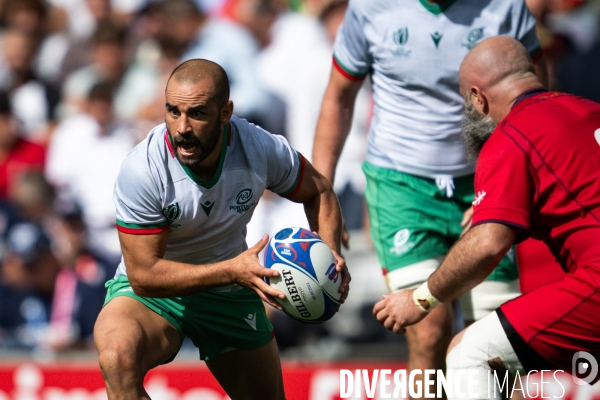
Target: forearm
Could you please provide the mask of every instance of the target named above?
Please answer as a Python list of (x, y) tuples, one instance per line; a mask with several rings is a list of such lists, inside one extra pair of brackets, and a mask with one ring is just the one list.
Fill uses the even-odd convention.
[(182, 263), (158, 258), (155, 263), (149, 268), (128, 267), (128, 277), (135, 294), (146, 297), (179, 297), (209, 290), (218, 287), (234, 283), (230, 265), (234, 260), (230, 260), (209, 264), (197, 265)]
[(324, 95), (319, 118), (317, 124), (314, 141), (312, 158), (315, 168), (332, 183), (334, 179), (336, 166), (351, 127), (355, 100), (356, 96), (361, 85), (361, 82), (353, 82), (345, 81), (345, 77), (341, 77), (333, 70), (330, 83)]
[(442, 303), (456, 298), (479, 284), (490, 274), (513, 244), (516, 233), (515, 229), (502, 224), (486, 223), (473, 228), (461, 239), (452, 248), (440, 267), (428, 278), (428, 286), (432, 295)]
[(330, 185), (327, 190), (325, 190), (312, 200), (304, 203), (305, 211), (311, 230), (318, 232), (319, 235), (328, 246), (339, 254), (341, 250), (342, 218), (341, 212), (338, 200)]

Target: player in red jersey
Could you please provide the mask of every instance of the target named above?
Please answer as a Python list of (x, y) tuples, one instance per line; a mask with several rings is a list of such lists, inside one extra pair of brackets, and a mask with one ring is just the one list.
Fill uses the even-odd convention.
[(438, 304), (450, 301), (482, 281), (512, 245), (530, 236), (544, 241), (567, 273), (563, 279), (541, 287), (504, 304), (489, 316), (477, 322), (455, 337), (447, 357), (448, 369), (477, 369), (483, 378), (478, 380), (478, 398), (494, 398), (486, 380), (491, 367), (520, 372), (547, 369), (560, 369), (576, 374), (584, 372), (583, 380), (589, 383), (599, 380), (597, 360), (600, 356), (600, 104), (567, 94), (546, 91), (536, 77), (530, 57), (520, 43), (508, 37), (495, 37), (483, 41), (467, 54), (460, 68), (460, 86), (466, 102), (464, 132), (465, 144), (474, 158), (479, 155), (476, 169), (474, 211), (472, 228), (452, 249), (438, 270), (419, 289), (402, 291), (388, 296), (374, 306), (374, 314), (387, 328), (399, 333), (422, 319)]

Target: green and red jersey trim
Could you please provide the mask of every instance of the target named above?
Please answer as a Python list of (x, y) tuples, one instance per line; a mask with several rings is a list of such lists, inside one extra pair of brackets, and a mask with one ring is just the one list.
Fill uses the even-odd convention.
[(367, 74), (368, 73), (361, 74), (353, 71), (344, 66), (337, 58), (334, 54), (332, 58), (334, 68), (339, 72), (345, 77), (350, 80), (354, 81), (358, 81), (364, 79), (364, 78)]
[(290, 189), (279, 195), (282, 197), (289, 198), (295, 195), (299, 190), (301, 186), (303, 178), (306, 161), (302, 154), (298, 152), (296, 152), (300, 165), (299, 170), (294, 183)]
[(156, 224), (146, 224), (142, 225), (138, 224), (126, 223), (118, 219), (116, 221), (116, 226), (118, 231), (129, 234), (141, 235), (156, 234), (169, 230), (169, 224), (167, 220)]

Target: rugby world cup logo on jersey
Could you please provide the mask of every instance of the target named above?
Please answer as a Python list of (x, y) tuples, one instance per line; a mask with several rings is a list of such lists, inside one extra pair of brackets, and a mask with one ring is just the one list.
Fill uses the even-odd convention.
[(404, 57), (408, 57), (412, 50), (406, 50), (404, 47), (408, 41), (409, 37), (409, 31), (407, 27), (403, 27), (394, 32), (392, 36), (394, 42), (398, 47), (390, 52), (395, 56)]
[(467, 38), (467, 43), (463, 43), (462, 46), (466, 47), (469, 51), (470, 50), (483, 38), (483, 32), (484, 28), (482, 27), (480, 28), (476, 28), (471, 30), (468, 35)]
[(178, 202), (176, 202), (164, 208), (163, 208), (162, 212), (169, 222), (169, 225), (174, 228), (176, 228), (180, 226), (180, 224), (176, 224), (175, 221), (180, 217), (181, 213), (180, 206)]
[(244, 189), (240, 190), (236, 196), (235, 200), (235, 204), (230, 206), (230, 210), (233, 210), (240, 214), (244, 213), (252, 208), (257, 202), (255, 201), (251, 201), (253, 197), (253, 191), (249, 187)]

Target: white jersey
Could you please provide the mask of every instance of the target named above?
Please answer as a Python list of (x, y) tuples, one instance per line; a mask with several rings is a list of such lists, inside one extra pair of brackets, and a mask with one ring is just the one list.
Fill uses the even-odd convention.
[(466, 161), (465, 152), (460, 139), (463, 100), (459, 93), (458, 72), (461, 61), (471, 48), (485, 38), (500, 35), (510, 36), (520, 40), (534, 57), (541, 49), (535, 30), (535, 19), (528, 10), (523, 0), (448, 0), (437, 6), (424, 0), (351, 0), (334, 46), (334, 66), (348, 79), (361, 79), (369, 73), (371, 77), (375, 107), (368, 142), (367, 161), (377, 166), (430, 178), (446, 175), (457, 177), (471, 174), (475, 167)]
[[(205, 264), (233, 258), (247, 249), (245, 238), (247, 225), (264, 190), (268, 189), (284, 197), (293, 195), (300, 187), (304, 163), (302, 155), (291, 148), (285, 138), (271, 134), (244, 120), (233, 116), (229, 124), (225, 126), (223, 142), (217, 171), (211, 180), (205, 182), (177, 160), (165, 124), (155, 127), (144, 141), (134, 148), (123, 162), (115, 187), (114, 199), (117, 212), (117, 228), (122, 232), (133, 234), (152, 234), (168, 230), (168, 241), (164, 259), (193, 264)], [(122, 259), (115, 276), (126, 275), (126, 266)]]

